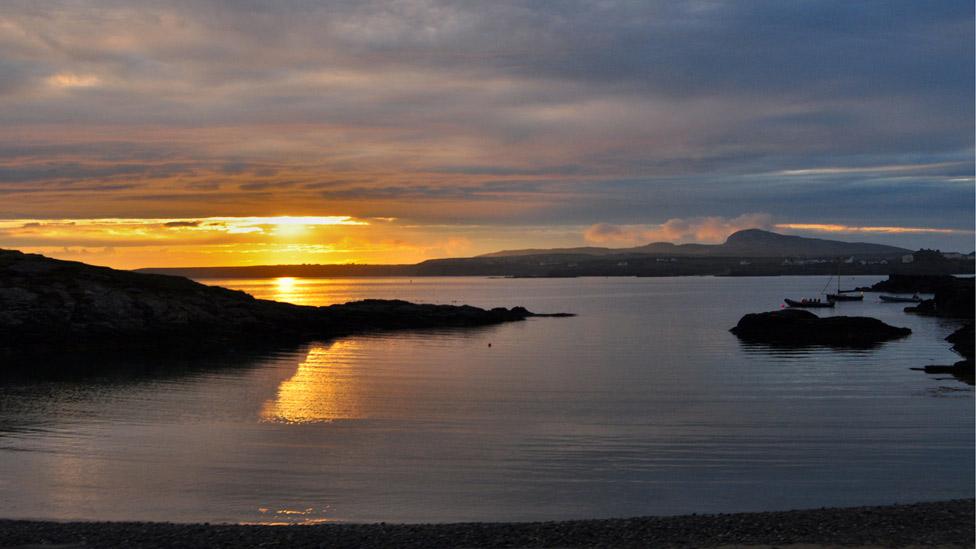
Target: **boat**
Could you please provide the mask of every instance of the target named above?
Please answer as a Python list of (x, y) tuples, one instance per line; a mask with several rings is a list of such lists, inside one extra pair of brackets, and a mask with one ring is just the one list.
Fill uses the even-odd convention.
[[(840, 285), (841, 281), (839, 265), (840, 265), (838, 260), (838, 271), (836, 276), (837, 282), (837, 292), (833, 294), (826, 294), (827, 300), (832, 302), (843, 301), (849, 302), (856, 301), (863, 301), (863, 293), (856, 295), (849, 295), (858, 290), (841, 290)], [(828, 286), (830, 281), (828, 279)]]
[(879, 296), (882, 302), (895, 303), (919, 303), (923, 301), (917, 294), (910, 297), (891, 296), (885, 295), (881, 295)]
[(798, 301), (787, 298), (783, 300), (787, 306), (797, 308), (834, 308), (834, 301), (822, 301), (818, 299), (807, 299), (805, 298)]

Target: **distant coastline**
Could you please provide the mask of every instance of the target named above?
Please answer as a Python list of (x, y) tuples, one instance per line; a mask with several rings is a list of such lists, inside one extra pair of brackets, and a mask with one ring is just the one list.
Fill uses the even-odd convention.
[(874, 275), (966, 275), (975, 273), (973, 258), (934, 263), (854, 262), (826, 258), (786, 263), (786, 259), (743, 257), (718, 258), (617, 257), (542, 259), (533, 262), (530, 256), (508, 258), (466, 258), (433, 260), (411, 265), (371, 265), (367, 264), (327, 265), (314, 264), (155, 268), (136, 269), (141, 273), (160, 274), (198, 279), (272, 278), (287, 277), (312, 278), (338, 278), (472, 276), (514, 278), (570, 278), (592, 276), (609, 277), (738, 276), (831, 276), (841, 272), (843, 276)]

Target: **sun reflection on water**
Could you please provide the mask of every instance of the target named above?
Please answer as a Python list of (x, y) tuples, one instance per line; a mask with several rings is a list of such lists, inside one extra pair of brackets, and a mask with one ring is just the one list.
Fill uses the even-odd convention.
[(290, 302), (294, 303), (297, 298), (296, 292), (297, 280), (293, 277), (279, 277), (274, 279), (274, 295), (273, 299), (277, 301)]
[(258, 508), (259, 513), (268, 517), (268, 520), (249, 521), (238, 523), (244, 525), (279, 526), (302, 525), (311, 525), (329, 523), (337, 520), (329, 516), (330, 512), (330, 505), (322, 509), (317, 509), (310, 507), (303, 509), (292, 509), (284, 508), (273, 510), (267, 507), (262, 507)]
[(366, 417), (361, 405), (355, 369), (356, 359), (360, 345), (354, 340), (337, 341), (328, 346), (318, 346), (311, 349), (292, 377), (280, 384), (275, 398), (264, 403), (261, 412), (261, 419), (265, 421), (292, 423), (328, 422), (340, 419), (357, 419)]

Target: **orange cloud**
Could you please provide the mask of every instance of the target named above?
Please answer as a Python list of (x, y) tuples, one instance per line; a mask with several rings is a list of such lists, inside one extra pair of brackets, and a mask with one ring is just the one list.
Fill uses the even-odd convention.
[(59, 73), (49, 76), (46, 81), (49, 85), (56, 88), (73, 88), (92, 87), (100, 84), (100, 79), (93, 75), (83, 75), (71, 73)]
[(805, 224), (794, 223), (790, 224), (779, 224), (775, 225), (776, 229), (796, 230), (835, 233), (868, 233), (891, 234), (964, 234), (974, 232), (954, 229), (919, 227), (875, 226), (852, 226), (840, 224)]

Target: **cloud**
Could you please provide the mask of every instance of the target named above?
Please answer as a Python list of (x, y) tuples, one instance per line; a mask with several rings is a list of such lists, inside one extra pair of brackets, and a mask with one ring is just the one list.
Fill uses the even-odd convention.
[(882, 166), (844, 167), (826, 167), (790, 170), (784, 170), (774, 175), (791, 176), (843, 175), (851, 174), (868, 173), (877, 174), (907, 172), (921, 172), (934, 169), (941, 170), (947, 168), (962, 168), (968, 170), (972, 167), (968, 163), (960, 162), (942, 162), (927, 164), (921, 163), (904, 165)]
[[(974, 13), (969, 1), (757, 2), (585, 2), (409, 0), (253, 1), (51, 1), (40, 11), (33, 0), (7, 0), (0, 26), (0, 218), (105, 218), (119, 216), (166, 219), (343, 213), (358, 217), (396, 217), (420, 224), (560, 225), (568, 231), (602, 221), (617, 229), (591, 230), (591, 238), (628, 243), (652, 239), (719, 240), (725, 220), (743, 211), (775, 211), (778, 219), (857, 226), (929, 226), (934, 214), (948, 228), (971, 226), (973, 217)], [(644, 219), (675, 219), (652, 227)], [(491, 239), (488, 229), (473, 246)]]
[(693, 242), (706, 243), (721, 243), (731, 234), (740, 230), (754, 228), (769, 229), (772, 225), (772, 215), (763, 213), (748, 213), (731, 219), (718, 216), (687, 218), (672, 218), (659, 225), (615, 225), (604, 223), (596, 224), (586, 229), (583, 236), (587, 243), (616, 246), (635, 246), (659, 241), (681, 243)]

